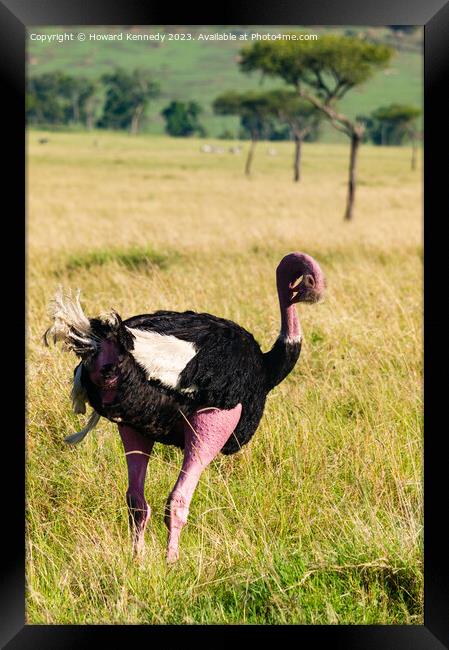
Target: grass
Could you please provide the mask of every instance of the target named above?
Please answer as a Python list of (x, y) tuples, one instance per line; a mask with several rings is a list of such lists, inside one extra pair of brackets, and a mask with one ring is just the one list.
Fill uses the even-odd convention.
[[(267, 156), (268, 143), (260, 143), (251, 180), (243, 177), (243, 156), (201, 154), (200, 141), (111, 134), (52, 134), (45, 146), (38, 143), (41, 132), (28, 132), (28, 362), (27, 499), (27, 623), (204, 623), (421, 624), (423, 620), (422, 530), (422, 320), (421, 174), (410, 170), (408, 149), (361, 147), (355, 221), (343, 223), (348, 146), (320, 144), (305, 145), (302, 183), (291, 182), (292, 144), (277, 143), (278, 156)], [(279, 329), (274, 270), (282, 256), (292, 250), (303, 250), (317, 257), (328, 279), (327, 299), (321, 304), (298, 308), (305, 338), (301, 359), (292, 374), (270, 394), (262, 423), (251, 443), (235, 456), (217, 458), (204, 474), (193, 499), (188, 526), (183, 530), (180, 561), (174, 568), (165, 566), (163, 506), (180, 470), (181, 452), (157, 445), (149, 465), (145, 491), (153, 513), (146, 535), (147, 552), (140, 564), (131, 559), (125, 498), (127, 466), (115, 426), (105, 421), (77, 448), (67, 448), (62, 439), (85, 420), (71, 413), (69, 394), (75, 358), (59, 350), (43, 348), (40, 337), (49, 324), (47, 306), (58, 285), (80, 287), (86, 312), (94, 316), (113, 306), (123, 317), (158, 309), (207, 311), (242, 323), (268, 350)]]
[[(115, 248), (101, 249), (85, 252), (82, 251), (69, 256), (64, 266), (64, 270), (68, 272), (75, 272), (81, 269), (90, 269), (106, 265), (117, 262), (127, 268), (134, 269), (146, 269), (150, 270), (155, 267), (162, 269), (166, 269), (170, 261), (170, 256), (166, 254), (152, 250), (151, 248), (139, 246), (133, 246), (126, 249)], [(56, 274), (61, 275), (63, 269), (57, 269)]]
[[(119, 65), (129, 71), (138, 67), (151, 70), (161, 85), (161, 96), (150, 103), (147, 113), (148, 120), (145, 129), (154, 134), (163, 134), (165, 122), (159, 113), (173, 99), (184, 101), (191, 100), (199, 102), (204, 109), (201, 120), (211, 137), (217, 137), (226, 129), (238, 134), (239, 120), (234, 117), (213, 115), (212, 102), (220, 93), (230, 90), (266, 89), (283, 86), (282, 80), (265, 78), (262, 83), (259, 74), (246, 75), (239, 71), (238, 61), (239, 51), (248, 41), (169, 41), (167, 37), (163, 43), (120, 41), (80, 41), (76, 39), (62, 43), (48, 43), (28, 40), (29, 63), (28, 72), (31, 76), (57, 70), (62, 70), (74, 75), (98, 77)], [(342, 34), (349, 29), (355, 34), (368, 34), (371, 39), (392, 44), (398, 50), (388, 69), (380, 72), (360, 88), (350, 91), (341, 103), (340, 109), (350, 117), (369, 113), (380, 106), (395, 102), (423, 106), (422, 30), (396, 41), (388, 29), (381, 27), (328, 28), (316, 26), (298, 27), (299, 31), (321, 34), (329, 31)], [(29, 27), (29, 33), (57, 33), (72, 32), (117, 33), (125, 30), (118, 26), (100, 27), (39, 27)], [(291, 31), (293, 26), (247, 26), (237, 29), (238, 33)], [(322, 136), (327, 142), (337, 141), (346, 142), (346, 137), (325, 123)], [(183, 27), (171, 27), (164, 30), (190, 32), (196, 37), (199, 28), (202, 32), (221, 32), (223, 28), (214, 26), (196, 28)], [(161, 32), (162, 28), (140, 27), (139, 32)]]

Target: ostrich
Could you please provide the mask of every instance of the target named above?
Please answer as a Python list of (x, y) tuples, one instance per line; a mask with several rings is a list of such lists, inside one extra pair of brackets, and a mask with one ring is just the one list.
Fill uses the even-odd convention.
[(135, 316), (124, 320), (114, 311), (97, 318), (87, 318), (79, 303), (79, 291), (75, 298), (58, 293), (52, 304), (53, 323), (44, 336), (46, 345), (49, 337), (62, 342), (82, 360), (74, 371), (72, 394), (73, 410), (85, 414), (87, 402), (94, 409), (85, 428), (65, 439), (69, 443), (79, 443), (102, 417), (117, 423), (127, 461), (128, 485), (126, 496), (134, 553), (140, 556), (144, 547), (144, 532), (151, 512), (144, 495), (144, 484), (148, 462), (155, 442), (180, 447), (184, 453), (181, 471), (165, 506), (165, 523), (168, 529), (167, 560), (170, 564), (178, 559), (180, 533), (187, 520), (190, 504), (202, 472), (220, 452), (227, 455), (235, 453), (251, 440), (262, 417), (267, 394), (291, 372), (300, 355), (302, 334), (294, 303), (317, 302), (324, 292), (324, 278), (318, 263), (308, 254), (295, 252), (284, 256), (277, 268), (276, 277), (281, 317), (280, 333), (270, 351), (263, 353), (252, 335), (234, 322), (205, 313), (164, 311)]

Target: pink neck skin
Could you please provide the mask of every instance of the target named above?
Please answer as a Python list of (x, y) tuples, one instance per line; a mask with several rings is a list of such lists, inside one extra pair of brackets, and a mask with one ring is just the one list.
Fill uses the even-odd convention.
[(282, 276), (278, 280), (278, 290), (281, 318), (281, 329), (280, 336), (284, 338), (295, 340), (300, 339), (301, 333), (300, 325), (295, 306), (295, 304), (291, 304), (289, 298), (291, 291), (282, 281)]

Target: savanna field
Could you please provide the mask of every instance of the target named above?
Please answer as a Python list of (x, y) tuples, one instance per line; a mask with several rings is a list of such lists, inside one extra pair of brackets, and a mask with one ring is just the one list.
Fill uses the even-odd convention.
[[(278, 156), (266, 155), (273, 143), (259, 143), (250, 180), (243, 175), (244, 155), (226, 153), (201, 154), (202, 140), (101, 133), (72, 134), (28, 132), (27, 305), (28, 346), (27, 502), (27, 622), (62, 624), (126, 623), (163, 624), (221, 623), (298, 624), (423, 624), (422, 503), (422, 212), (421, 169), (411, 172), (409, 148), (362, 146), (360, 153), (359, 182), (354, 223), (343, 223), (349, 150), (347, 144), (305, 144), (303, 154), (303, 177), (299, 185), (292, 182), (292, 142), (274, 143)], [(318, 305), (298, 305), (305, 341), (296, 369), (268, 397), (265, 415), (251, 443), (235, 456), (219, 456), (204, 473), (191, 504), (189, 521), (182, 534), (180, 561), (172, 567), (165, 564), (166, 529), (163, 522), (164, 504), (181, 468), (182, 452), (156, 444), (148, 469), (145, 494), (153, 513), (146, 532), (146, 554), (139, 563), (132, 559), (125, 497), (127, 478), (125, 458), (116, 426), (103, 419), (78, 447), (68, 447), (62, 438), (84, 426), (86, 417), (72, 414), (70, 394), (75, 355), (42, 345), (42, 334), (50, 324), (48, 305), (59, 285), (81, 289), (82, 305), (90, 317), (114, 307), (124, 317), (162, 309), (206, 311), (236, 321), (254, 334), (264, 351), (270, 348), (280, 329), (274, 269), (283, 256), (296, 249), (315, 256), (327, 278), (327, 299)]]

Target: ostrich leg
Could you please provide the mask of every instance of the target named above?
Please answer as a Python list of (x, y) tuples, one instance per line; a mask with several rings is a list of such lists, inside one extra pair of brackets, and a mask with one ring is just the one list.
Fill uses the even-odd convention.
[(239, 404), (231, 410), (222, 410), (215, 408), (200, 409), (184, 423), (184, 458), (181, 472), (174, 487), (167, 500), (165, 522), (169, 531), (167, 554), (167, 562), (171, 563), (177, 561), (179, 554), (179, 540), (181, 531), (187, 520), (190, 503), (202, 472), (216, 456), (220, 451), (233, 432), (240, 418), (242, 406)]
[(119, 430), (125, 451), (128, 471), (128, 489), (126, 495), (126, 499), (128, 507), (129, 519), (132, 535), (133, 551), (135, 555), (141, 555), (144, 549), (144, 533), (146, 525), (151, 513), (150, 507), (147, 503), (144, 496), (144, 485), (148, 461), (153, 447), (153, 441), (147, 439), (137, 432), (131, 427), (124, 425), (119, 425)]

